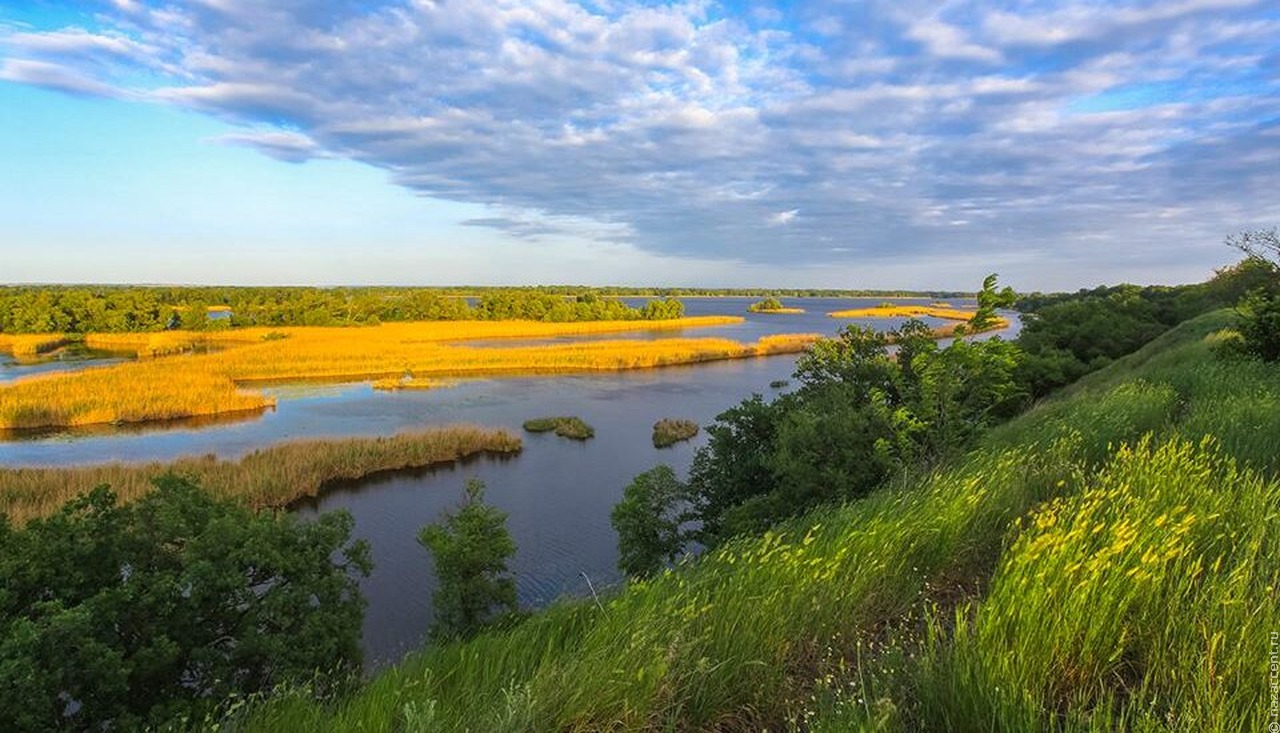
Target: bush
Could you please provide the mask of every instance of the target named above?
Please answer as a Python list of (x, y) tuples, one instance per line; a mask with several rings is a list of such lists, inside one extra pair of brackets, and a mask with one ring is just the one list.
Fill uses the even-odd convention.
[(623, 499), (611, 511), (611, 522), (619, 538), (619, 570), (631, 577), (647, 577), (661, 569), (665, 563), (673, 562), (681, 552), (685, 543), (685, 531), (682, 526), (686, 520), (687, 498), (687, 486), (679, 481), (671, 467), (662, 465), (638, 475), (624, 491)]
[(1237, 328), (1241, 336), (1240, 348), (1245, 354), (1270, 362), (1280, 361), (1280, 295), (1267, 293), (1258, 290), (1245, 297), (1237, 307), (1240, 318)]

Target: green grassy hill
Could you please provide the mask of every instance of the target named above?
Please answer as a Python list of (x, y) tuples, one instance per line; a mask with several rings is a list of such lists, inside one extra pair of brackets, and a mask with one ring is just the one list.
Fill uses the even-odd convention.
[(733, 541), (697, 560), (603, 600), (561, 603), (512, 628), (487, 633), (465, 643), (425, 649), (346, 696), (319, 704), (303, 690), (239, 709), (224, 723), (245, 730), (479, 731), (782, 730), (841, 731), (1261, 731), (1267, 722), (1268, 633), (1280, 630), (1280, 532), (1273, 531), (1280, 519), (1280, 367), (1215, 360), (1209, 346), (1228, 316), (1216, 312), (1193, 320), (988, 435), (976, 451), (927, 475), (904, 478), (860, 501), (815, 512), (761, 537)]

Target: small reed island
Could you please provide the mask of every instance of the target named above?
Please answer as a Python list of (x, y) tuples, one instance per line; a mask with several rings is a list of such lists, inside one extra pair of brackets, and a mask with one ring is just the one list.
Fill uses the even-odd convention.
[(653, 429), (652, 441), (655, 448), (664, 448), (692, 438), (698, 434), (699, 426), (695, 421), (684, 419), (665, 418), (654, 424)]
[(796, 314), (805, 312), (803, 308), (791, 307), (787, 307), (780, 301), (773, 297), (767, 297), (747, 307), (749, 312), (757, 313), (778, 314)]
[(527, 420), (523, 424), (523, 429), (528, 432), (539, 433), (553, 431), (555, 435), (575, 440), (583, 441), (594, 437), (594, 428), (577, 416), (560, 416), (558, 417), (544, 417)]

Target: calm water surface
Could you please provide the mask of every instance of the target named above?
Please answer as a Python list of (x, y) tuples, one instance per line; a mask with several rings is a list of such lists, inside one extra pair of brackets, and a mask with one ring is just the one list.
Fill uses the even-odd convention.
[[(505, 378), (464, 381), (452, 388), (429, 391), (377, 392), (367, 384), (273, 388), (279, 407), (256, 417), (140, 428), (65, 431), (0, 442), (0, 465), (73, 465), (118, 460), (159, 460), (206, 452), (234, 458), (266, 444), (299, 437), (375, 435), (462, 422), (517, 430), (525, 419), (548, 415), (579, 415), (595, 428), (597, 437), (582, 444), (547, 434), (523, 434), (525, 449), (519, 456), (502, 459), (480, 458), (451, 467), (381, 476), (330, 488), (324, 495), (295, 509), (303, 517), (342, 508), (353, 513), (357, 535), (370, 541), (376, 569), (361, 585), (368, 602), (362, 643), (370, 669), (389, 663), (420, 644), (431, 622), (431, 596), (435, 586), (430, 556), (416, 541), (418, 530), (461, 502), (465, 480), (475, 476), (487, 484), (487, 500), (509, 513), (508, 526), (519, 549), (511, 562), (523, 606), (541, 606), (564, 594), (587, 594), (586, 575), (599, 588), (618, 582), (616, 541), (608, 514), (633, 476), (663, 462), (683, 474), (705, 436), (663, 450), (651, 447), (651, 425), (663, 417), (687, 418), (706, 426), (714, 416), (754, 393), (775, 394), (769, 382), (789, 378), (795, 363), (794, 355), (659, 369), (571, 376)], [(808, 311), (798, 315), (764, 315), (744, 313), (754, 298), (686, 299), (688, 315), (744, 314), (746, 323), (684, 332), (690, 336), (720, 336), (749, 341), (772, 333), (815, 332), (831, 334), (850, 321), (826, 317), (828, 311), (877, 304), (878, 299), (783, 299)], [(17, 377), (27, 368), (0, 364), (0, 382)], [(902, 321), (885, 319), (860, 323), (890, 329)], [(665, 331), (648, 333), (649, 338), (674, 335)]]

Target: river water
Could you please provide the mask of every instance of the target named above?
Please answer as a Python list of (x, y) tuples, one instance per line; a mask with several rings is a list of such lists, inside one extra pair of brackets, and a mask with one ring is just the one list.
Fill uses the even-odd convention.
[[(394, 662), (421, 643), (432, 621), (431, 598), (435, 585), (430, 554), (415, 541), (420, 528), (462, 502), (464, 482), (473, 476), (486, 482), (486, 500), (509, 513), (508, 527), (519, 549), (511, 562), (522, 607), (538, 607), (566, 594), (580, 596), (588, 593), (588, 577), (598, 590), (618, 582), (616, 538), (608, 520), (610, 510), (634, 475), (664, 462), (683, 475), (705, 436), (661, 450), (651, 447), (652, 423), (666, 417), (692, 419), (705, 426), (718, 414), (754, 393), (775, 394), (771, 381), (789, 379), (797, 357), (779, 356), (648, 370), (572, 375), (465, 380), (448, 389), (379, 393), (366, 384), (276, 387), (278, 407), (259, 416), (134, 428), (109, 428), (55, 432), (0, 442), (0, 465), (71, 465), (115, 461), (164, 460), (183, 455), (214, 453), (230, 459), (271, 443), (302, 437), (373, 435), (459, 423), (518, 429), (525, 419), (550, 415), (578, 415), (595, 428), (596, 437), (583, 443), (547, 434), (523, 434), (525, 450), (515, 458), (477, 458), (455, 466), (383, 475), (329, 488), (323, 495), (294, 509), (302, 517), (342, 508), (353, 513), (357, 535), (371, 542), (375, 570), (360, 586), (368, 601), (362, 637), (367, 669)], [(854, 321), (826, 317), (829, 311), (874, 305), (881, 299), (783, 299), (787, 304), (807, 308), (805, 314), (769, 315), (745, 313), (753, 298), (685, 299), (687, 315), (744, 314), (745, 323), (686, 331), (685, 336), (721, 336), (748, 341), (773, 333), (814, 332), (832, 334), (848, 322), (891, 329), (902, 319)], [(0, 383), (32, 371), (32, 367), (0, 364)], [(677, 335), (661, 330), (646, 337)]]

